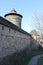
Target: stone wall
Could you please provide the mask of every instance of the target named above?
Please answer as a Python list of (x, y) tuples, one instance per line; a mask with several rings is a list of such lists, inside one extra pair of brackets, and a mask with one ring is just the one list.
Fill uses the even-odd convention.
[(18, 26), (19, 27), (21, 27), (21, 23), (22, 19), (20, 16), (14, 15), (9, 15), (4, 18), (6, 19), (10, 22)]
[(27, 47), (30, 49), (30, 47), (31, 37), (28, 35), (22, 33), (18, 31), (5, 26), (0, 24), (0, 58), (11, 54), (16, 52), (22, 50)]

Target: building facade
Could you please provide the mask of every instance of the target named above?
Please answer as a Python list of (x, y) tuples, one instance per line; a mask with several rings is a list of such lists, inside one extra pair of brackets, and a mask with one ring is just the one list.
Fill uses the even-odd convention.
[(35, 40), (39, 42), (40, 38), (40, 37), (36, 30), (32, 30), (30, 33)]

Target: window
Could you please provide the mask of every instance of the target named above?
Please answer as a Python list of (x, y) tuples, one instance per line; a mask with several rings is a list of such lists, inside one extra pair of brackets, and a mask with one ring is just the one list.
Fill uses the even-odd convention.
[(14, 30), (14, 33), (16, 33), (16, 30)]
[(9, 29), (9, 33), (11, 31), (10, 27)]
[(4, 26), (2, 26), (2, 30), (4, 30)]

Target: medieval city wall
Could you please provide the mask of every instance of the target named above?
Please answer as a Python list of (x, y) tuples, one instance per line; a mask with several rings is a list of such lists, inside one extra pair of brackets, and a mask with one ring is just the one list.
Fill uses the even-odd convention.
[(0, 24), (0, 57), (3, 57), (11, 54), (12, 53), (22, 50), (27, 47), (29, 47), (30, 50), (30, 47), (31, 37), (28, 35), (22, 33), (18, 31), (5, 26)]

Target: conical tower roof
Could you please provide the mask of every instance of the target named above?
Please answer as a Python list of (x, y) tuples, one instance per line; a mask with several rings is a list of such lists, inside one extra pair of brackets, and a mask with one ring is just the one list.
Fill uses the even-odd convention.
[(4, 17), (8, 16), (9, 15), (16, 15), (22, 17), (24, 17), (22, 15), (17, 13), (17, 11), (13, 8), (10, 13), (5, 14)]

